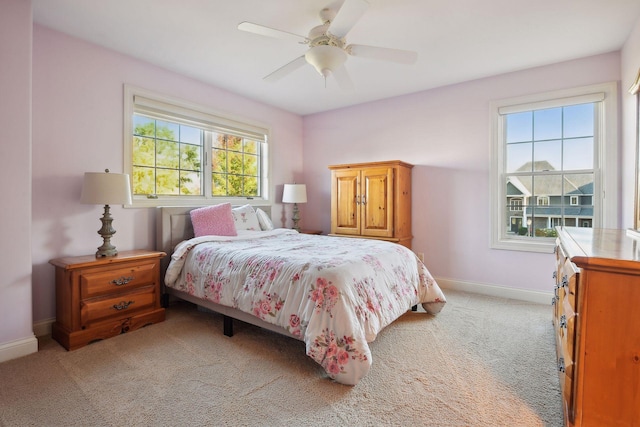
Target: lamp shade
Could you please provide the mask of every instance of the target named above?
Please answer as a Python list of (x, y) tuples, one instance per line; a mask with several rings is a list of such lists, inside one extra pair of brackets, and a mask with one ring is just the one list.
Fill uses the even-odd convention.
[(282, 201), (284, 203), (307, 203), (306, 184), (285, 184), (284, 187)]
[(132, 204), (132, 199), (129, 176), (128, 174), (109, 173), (108, 169), (103, 173), (85, 172), (81, 196), (81, 203), (85, 204), (114, 205), (120, 204), (127, 205)]

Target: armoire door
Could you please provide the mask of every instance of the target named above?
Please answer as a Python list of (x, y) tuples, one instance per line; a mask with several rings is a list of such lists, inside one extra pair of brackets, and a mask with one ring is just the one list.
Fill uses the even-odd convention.
[(332, 218), (331, 222), (332, 226), (332, 233), (352, 235), (360, 235), (360, 194), (359, 190), (360, 182), (360, 170), (346, 169), (348, 170), (338, 170), (332, 171), (332, 192), (331, 205)]
[(377, 237), (393, 237), (394, 227), (393, 220), (394, 216), (393, 209), (393, 191), (394, 169), (389, 167), (382, 167), (378, 168), (366, 168), (361, 171), (360, 195), (361, 219), (361, 233), (364, 236)]

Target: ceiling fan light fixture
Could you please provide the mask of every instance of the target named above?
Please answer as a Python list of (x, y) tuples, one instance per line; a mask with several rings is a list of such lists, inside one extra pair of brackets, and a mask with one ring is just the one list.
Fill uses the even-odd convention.
[(326, 45), (318, 45), (309, 49), (305, 55), (306, 61), (314, 67), (318, 72), (320, 74), (326, 78), (333, 72), (343, 65), (347, 58), (347, 53), (339, 47)]

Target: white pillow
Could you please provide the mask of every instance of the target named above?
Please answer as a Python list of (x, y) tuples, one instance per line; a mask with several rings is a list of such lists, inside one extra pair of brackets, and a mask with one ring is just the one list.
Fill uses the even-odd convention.
[(262, 231), (266, 231), (273, 230), (274, 226), (270, 218), (266, 213), (266, 212), (259, 208), (257, 208), (256, 211), (257, 217)]
[(255, 211), (252, 206), (247, 204), (243, 206), (232, 209), (232, 213), (236, 228), (236, 230), (243, 230), (262, 231)]

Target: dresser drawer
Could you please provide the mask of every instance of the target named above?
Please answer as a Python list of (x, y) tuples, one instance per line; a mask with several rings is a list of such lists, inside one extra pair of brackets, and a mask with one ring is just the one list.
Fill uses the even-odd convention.
[(123, 292), (137, 287), (149, 285), (154, 283), (157, 269), (157, 261), (153, 261), (145, 263), (132, 265), (115, 269), (107, 269), (99, 271), (81, 273), (80, 278), (81, 298), (84, 299), (117, 292)]
[(564, 264), (568, 258), (561, 245), (559, 240), (557, 240), (556, 243), (555, 251), (556, 257), (556, 266), (558, 274), (558, 279), (560, 279), (561, 278), (561, 274)]
[(575, 359), (574, 351), (575, 345), (575, 325), (576, 315), (569, 315), (565, 314), (560, 322), (559, 335), (560, 333), (560, 349), (562, 357), (567, 361), (574, 361)]
[(569, 421), (572, 423), (574, 419), (574, 398), (573, 385), (574, 381), (573, 374), (574, 366), (570, 365), (568, 368), (571, 375), (564, 375), (561, 379), (562, 401), (564, 402), (565, 408), (563, 408), (565, 414)]
[(579, 270), (571, 260), (567, 259), (563, 266), (562, 281), (564, 286), (562, 292), (563, 298), (568, 300), (570, 306), (574, 312), (578, 312), (576, 304), (576, 297), (577, 285), (579, 277)]
[(108, 319), (126, 318), (140, 311), (148, 310), (153, 307), (157, 299), (154, 286), (149, 286), (132, 292), (120, 294), (113, 297), (101, 299), (93, 299), (82, 301), (80, 310), (81, 324), (83, 328), (94, 323)]
[(573, 379), (575, 366), (573, 362), (570, 358), (566, 358), (563, 356), (558, 357), (558, 373), (561, 389), (564, 396), (566, 397), (571, 395), (571, 386)]

